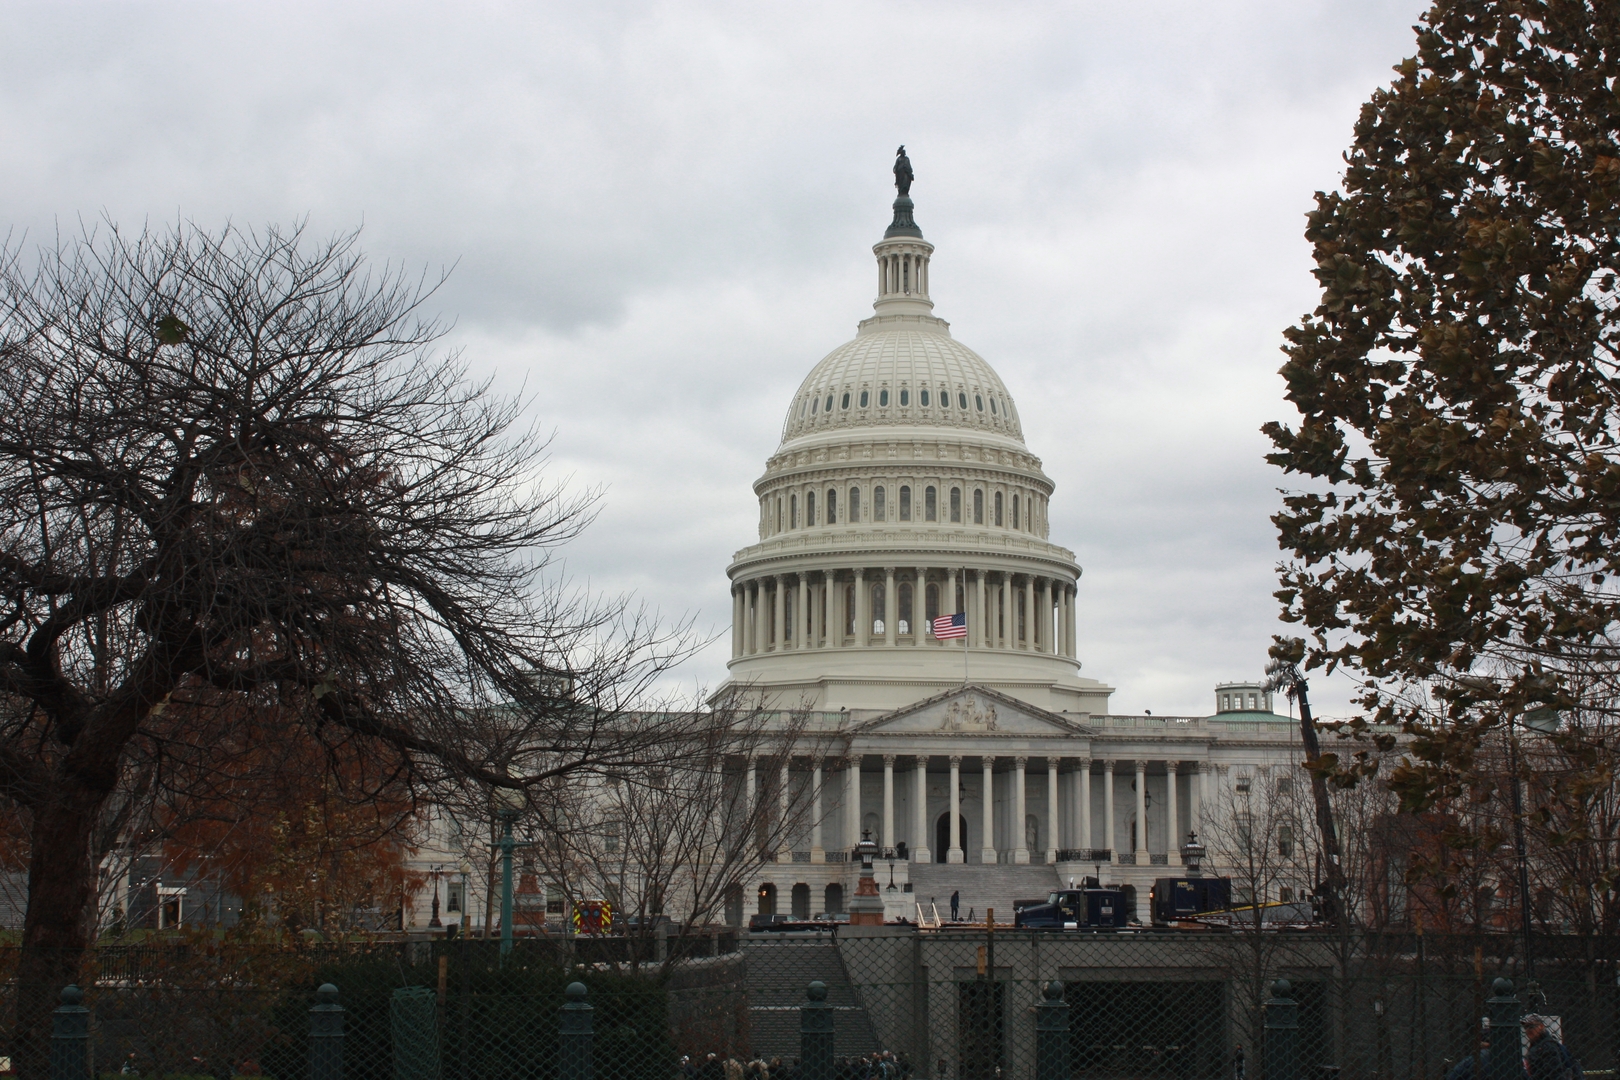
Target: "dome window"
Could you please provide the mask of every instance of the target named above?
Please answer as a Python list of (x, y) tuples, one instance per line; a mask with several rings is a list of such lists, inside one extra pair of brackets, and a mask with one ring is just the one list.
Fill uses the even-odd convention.
[(836, 524), (837, 520), (837, 515), (836, 511), (837, 503), (837, 493), (835, 489), (829, 489), (826, 494), (826, 524), (831, 525)]
[(885, 486), (875, 486), (873, 493), (872, 511), (873, 510), (872, 520), (878, 522), (886, 521), (887, 508), (886, 491)]
[(846, 521), (851, 524), (858, 524), (861, 519), (861, 490), (857, 487), (851, 487), (849, 491), (849, 499), (846, 514)]
[(939, 394), (939, 402), (941, 408), (949, 408), (950, 404), (950, 399), (948, 390), (942, 388)]
[(899, 494), (899, 521), (912, 521), (912, 509), (911, 488), (907, 485), (902, 485)]
[(1012, 495), (1011, 516), (1011, 527), (1014, 529), (1020, 529), (1020, 498), (1018, 494)]
[(967, 398), (965, 392), (959, 391), (958, 398), (959, 407), (965, 412), (968, 407)]
[(807, 397), (801, 404), (800, 417), (801, 419), (805, 417), (809, 404), (809, 400)]
[(905, 407), (909, 405), (909, 389), (901, 388), (899, 395), (899, 402), (900, 406)]
[(937, 521), (937, 495), (936, 488), (930, 485), (925, 490), (925, 520), (930, 522)]
[(978, 412), (983, 412), (985, 408), (983, 396), (975, 394), (975, 401)]
[(859, 405), (863, 409), (868, 407), (869, 403), (869, 391), (864, 390), (860, 392)]
[(816, 508), (815, 504), (816, 496), (814, 491), (806, 492), (805, 522), (807, 527), (816, 525)]
[(929, 404), (929, 391), (923, 388), (920, 392), (920, 405), (926, 408)]
[(889, 403), (889, 392), (886, 388), (879, 391), (879, 407), (887, 407)]
[(990, 399), (990, 410), (993, 415), (997, 414), (997, 406), (996, 399), (992, 396)]
[(978, 525), (984, 524), (984, 491), (981, 489), (975, 489), (973, 493), (973, 523)]
[(825, 401), (824, 411), (828, 412), (832, 412), (834, 398), (833, 394), (829, 393)]
[(960, 488), (953, 487), (950, 492), (950, 522), (955, 523), (962, 523), (962, 493)]
[(840, 406), (841, 410), (847, 410), (850, 405), (851, 396), (849, 392), (845, 391), (842, 396)]

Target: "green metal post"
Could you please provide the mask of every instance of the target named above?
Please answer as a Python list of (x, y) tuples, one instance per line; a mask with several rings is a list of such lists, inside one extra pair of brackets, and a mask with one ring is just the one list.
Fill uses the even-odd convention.
[(1069, 1007), (1064, 998), (1064, 985), (1055, 979), (1046, 985), (1043, 992), (1044, 1000), (1036, 1006), (1036, 1080), (1069, 1080)]
[(60, 1004), (54, 1011), (50, 1063), (51, 1080), (86, 1080), (89, 1075), (89, 1044), (88, 1033), (89, 1009), (82, 1005), (83, 993), (76, 985), (69, 985), (60, 992)]
[(512, 827), (513, 815), (509, 812), (502, 812), (503, 831), (499, 845), (502, 861), (501, 935), (500, 954), (504, 958), (513, 950), (513, 887), (512, 868), (514, 843)]
[(582, 983), (576, 982), (569, 985), (565, 991), (569, 1001), (561, 1008), (559, 1020), (559, 1080), (593, 1080), (593, 1008), (586, 1001), (587, 989)]
[(390, 1004), (390, 1023), (395, 1079), (400, 1080), (439, 1080), (441, 1057), (437, 1025), (436, 994), (431, 988), (417, 986), (396, 988), (393, 992)]
[(1263, 1003), (1264, 1016), (1263, 1080), (1300, 1080), (1298, 1005), (1291, 997), (1291, 984), (1285, 979), (1278, 979), (1271, 986), (1272, 997)]
[(344, 1010), (338, 1002), (338, 988), (330, 983), (325, 983), (317, 991), (318, 1003), (310, 1009), (309, 1080), (342, 1080), (343, 1071)]
[(1487, 1080), (1518, 1080), (1522, 1077), (1521, 1028), (1521, 1003), (1514, 991), (1513, 983), (1505, 978), (1498, 978), (1493, 983), (1491, 996), (1486, 1002), (1489, 1025), (1490, 1052), (1485, 1073)]
[(826, 1001), (828, 991), (824, 982), (814, 981), (808, 984), (806, 1001), (801, 1007), (800, 1019), (801, 1041), (801, 1080), (833, 1080), (834, 1044), (834, 1015), (832, 1007)]

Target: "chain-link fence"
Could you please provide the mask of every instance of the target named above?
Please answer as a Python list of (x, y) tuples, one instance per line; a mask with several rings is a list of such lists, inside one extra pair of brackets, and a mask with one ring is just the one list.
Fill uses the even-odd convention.
[[(1494, 980), (1507, 977), (1523, 1010), (1543, 1015), (1588, 1078), (1614, 1077), (1620, 1053), (1620, 942), (1595, 938), (1539, 938), (1533, 974), (1507, 936), (1442, 937), (1413, 934), (1346, 937), (1330, 933), (1154, 931), (1095, 933), (842, 926), (834, 932), (742, 935), (701, 948), (664, 944), (654, 952), (631, 942), (520, 941), (508, 956), (492, 940), (401, 941), (244, 948), (209, 942), (98, 950), (82, 973), (85, 1063), (73, 1078), (135, 1074), (160, 1080), (264, 1075), (279, 1080), (482, 1080), (587, 1076), (611, 1080), (782, 1080), (795, 1074), (808, 984), (818, 983), (836, 1080), (992, 1080), (1039, 1077), (1036, 1046), (1058, 1015), (1066, 1076), (1118, 1080), (1259, 1080), (1267, 1048), (1267, 1002), (1286, 978), (1298, 1077), (1340, 1076), (1378, 1080), (1437, 1080), (1480, 1049)], [(340, 1009), (341, 1073), (321, 1072), (322, 1005)], [(6, 981), (6, 1024), (16, 1025), (16, 979)], [(568, 986), (584, 985), (583, 1011), (570, 1018)], [(583, 1044), (567, 1030), (581, 1021), (590, 1028)], [(579, 1075), (578, 1046), (588, 1046), (589, 1069)]]

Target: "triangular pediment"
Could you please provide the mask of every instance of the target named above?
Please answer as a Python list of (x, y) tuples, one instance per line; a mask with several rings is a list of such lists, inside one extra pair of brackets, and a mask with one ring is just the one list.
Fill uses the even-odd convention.
[(951, 689), (935, 696), (861, 723), (850, 734), (917, 733), (999, 734), (1019, 736), (1095, 735), (1093, 730), (1075, 721), (1021, 701), (999, 691), (979, 686), (969, 685)]

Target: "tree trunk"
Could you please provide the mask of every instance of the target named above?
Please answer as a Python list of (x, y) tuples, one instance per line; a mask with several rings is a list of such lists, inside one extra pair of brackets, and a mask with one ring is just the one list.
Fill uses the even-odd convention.
[(17, 1023), (13, 1048), (14, 1066), (22, 1080), (46, 1080), (53, 1012), (63, 987), (80, 979), (96, 921), (96, 872), (90, 844), (108, 793), (96, 791), (77, 777), (59, 775), (53, 790), (33, 809), (28, 899), (18, 977)]

